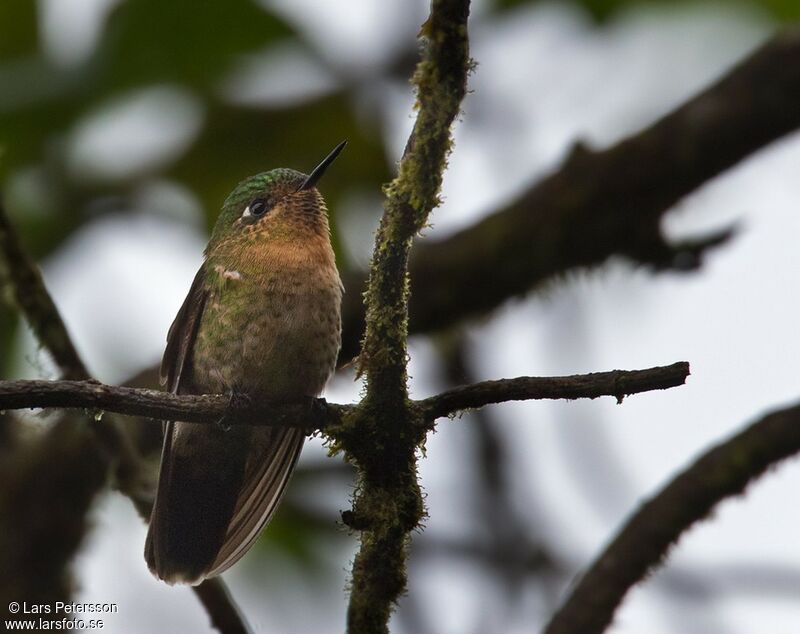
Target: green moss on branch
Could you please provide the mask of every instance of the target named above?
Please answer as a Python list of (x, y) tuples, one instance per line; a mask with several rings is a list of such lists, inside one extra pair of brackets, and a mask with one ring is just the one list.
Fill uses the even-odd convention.
[(385, 209), (376, 238), (366, 297), (366, 329), (358, 366), (367, 379), (366, 396), (353, 415), (356, 433), (338, 438), (338, 442), (358, 468), (358, 489), (350, 516), (351, 526), (361, 528), (361, 548), (354, 561), (350, 604), (348, 612), (349, 632), (386, 632), (392, 609), (406, 587), (406, 553), (410, 532), (419, 526), (425, 512), (416, 473), (416, 451), (426, 437), (419, 410), (409, 401), (407, 386), (407, 345), (409, 288), (407, 268), (412, 238), (424, 226), (431, 210), (439, 204), (438, 196), (451, 143), (450, 128), (460, 109), (470, 65), (467, 32), (469, 5), (467, 0), (433, 0), (430, 16), (421, 33), (425, 39), (424, 53), (413, 77), (417, 95), (417, 119), (399, 167), (398, 177), (385, 187)]

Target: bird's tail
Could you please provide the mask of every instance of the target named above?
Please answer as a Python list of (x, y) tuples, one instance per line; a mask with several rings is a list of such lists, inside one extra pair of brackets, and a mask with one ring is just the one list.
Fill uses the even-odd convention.
[(242, 426), (235, 426), (226, 431), (215, 426), (184, 423), (167, 423), (158, 487), (145, 546), (145, 556), (148, 566), (155, 576), (169, 583), (199, 583), (204, 579), (221, 573), (241, 558), (253, 544), (279, 504), (303, 446), (305, 435), (301, 429)]

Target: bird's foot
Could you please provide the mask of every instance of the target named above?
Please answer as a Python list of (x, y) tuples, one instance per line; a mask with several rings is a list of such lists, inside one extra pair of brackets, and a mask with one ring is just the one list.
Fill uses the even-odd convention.
[(236, 420), (236, 413), (248, 407), (251, 399), (243, 392), (234, 387), (230, 391), (228, 404), (221, 418), (216, 421), (216, 426), (225, 431), (229, 431), (231, 427), (231, 421)]

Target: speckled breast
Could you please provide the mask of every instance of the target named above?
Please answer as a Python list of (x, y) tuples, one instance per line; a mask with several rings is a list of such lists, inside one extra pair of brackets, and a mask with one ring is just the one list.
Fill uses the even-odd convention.
[(273, 276), (249, 276), (238, 271), (214, 271), (219, 276), (217, 283), (212, 285), (198, 332), (193, 362), (194, 384), (204, 392), (227, 392), (233, 389), (271, 399), (288, 399), (301, 396), (315, 396), (321, 393), (335, 366), (341, 339), (340, 309), (342, 292), (338, 274), (334, 269), (321, 271), (285, 270)]

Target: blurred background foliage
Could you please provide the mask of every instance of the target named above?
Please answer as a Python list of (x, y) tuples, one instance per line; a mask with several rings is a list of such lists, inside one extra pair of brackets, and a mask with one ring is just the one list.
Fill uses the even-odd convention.
[[(84, 59), (64, 61), (42, 49), (35, 2), (15, 0), (2, 4), (4, 32), (0, 74), (3, 84), (0, 102), (0, 145), (3, 149), (0, 176), (10, 197), (16, 189), (7, 182), (22, 173), (35, 178), (40, 191), (37, 196), (12, 198), (9, 202), (36, 257), (46, 255), (93, 210), (111, 208), (96, 201), (113, 196), (119, 209), (137, 186), (157, 175), (178, 180), (197, 196), (211, 224), (224, 196), (242, 176), (276, 165), (291, 165), (299, 168), (345, 137), (350, 142), (350, 156), (327, 194), (334, 203), (351, 187), (376, 186), (389, 175), (378, 130), (354, 111), (343, 86), (333, 86), (325, 94), (281, 104), (236, 105), (223, 83), (248, 59), (288, 40), (302, 45), (303, 41), (283, 19), (245, 0), (226, 2), (162, 2), (145, 0), (119, 3), (110, 7), (96, 44)], [(156, 108), (166, 108), (178, 127), (196, 119), (180, 148), (147, 161), (114, 156), (119, 165), (114, 169), (76, 165), (74, 134), (84, 126), (124, 112), (124, 106), (153, 90), (161, 90)]]
[[(326, 194), (334, 210), (353, 189), (374, 191), (389, 177), (394, 157), (387, 156), (378, 115), (357, 96), (363, 84), (382, 76), (407, 79), (415, 54), (414, 40), (379, 67), (354, 76), (326, 57), (298, 28), (276, 12), (248, 0), (213, 1), (104, 0), (96, 40), (84, 51), (67, 55), (44, 45), (42, 6), (29, 0), (5, 0), (0, 7), (0, 83), (0, 180), (10, 208), (34, 256), (41, 258), (52, 252), (78, 226), (100, 213), (128, 208), (136, 191), (153, 179), (167, 179), (184, 185), (198, 200), (210, 228), (223, 198), (242, 176), (281, 164), (305, 170), (339, 140), (347, 138), (350, 146), (338, 167), (337, 178), (326, 184)], [(137, 106), (166, 113), (163, 147), (142, 155), (116, 155), (104, 145), (101, 156), (92, 160), (93, 141), (115, 117), (127, 115)], [(286, 44), (299, 48), (327, 75), (323, 86), (302, 86), (308, 81), (302, 75), (282, 77), (283, 83), (297, 82), (294, 98), (268, 94), (243, 96), (241, 86), (258, 79), (253, 67)], [(637, 0), (584, 0), (578, 3), (601, 24), (615, 13), (632, 5), (654, 3)], [(766, 0), (748, 3), (782, 21), (800, 18), (800, 4), (791, 0)], [(500, 13), (540, 3), (536, 0), (497, 0), (489, 5)], [(715, 6), (742, 6), (747, 0), (714, 1)], [(69, 19), (51, 7), (55, 19)], [(663, 2), (667, 6), (686, 3)]]
[[(385, 56), (358, 64), (342, 63), (286, 11), (275, 5), (244, 0), (93, 0), (98, 22), (66, 47), (57, 36), (62, 27), (69, 36), (70, 4), (52, 0), (1, 0), (0, 5), (0, 191), (27, 248), (40, 262), (53, 255), (75, 233), (106, 215), (153, 213), (182, 222), (196, 222), (208, 232), (227, 193), (245, 176), (281, 165), (308, 172), (339, 140), (348, 139), (348, 149), (337, 162), (334, 176), (324, 182), (340, 267), (364, 266), (363, 257), (347, 248), (340, 232), (347, 215), (367, 218), (371, 227), (379, 215), (380, 185), (390, 179), (396, 159), (382, 110), (376, 103), (374, 86), (389, 82), (405, 88), (418, 52), (414, 35), (425, 12), (424, 3), (413, 4), (396, 26), (403, 44), (388, 44)], [(338, 463), (305, 464), (296, 477), (288, 500), (257, 549), (265, 556), (288, 558), (315, 578), (324, 570), (339, 579), (341, 571), (328, 568), (319, 543), (334, 543), (338, 549), (348, 537), (336, 525), (336, 505), (315, 506), (307, 492), (335, 486), (347, 493), (351, 482), (350, 469)], [(457, 556), (471, 553), (503, 568), (510, 595), (519, 591), (520, 578), (531, 572), (558, 576), (559, 565), (533, 539), (524, 558), (506, 551), (511, 535), (517, 539), (519, 526), (495, 527), (493, 546), (479, 549), (459, 543), (445, 544)], [(20, 322), (5, 306), (0, 314), (0, 361), (4, 377), (14, 377), (25, 362), (13, 353)], [(481, 449), (474, 461), (486, 465), (485, 499), (498, 500), (502, 475), (485, 422), (476, 427)], [(713, 1), (718, 8), (747, 6), (780, 22), (800, 18), (800, 4), (794, 0)], [(619, 12), (644, 3), (637, 0), (585, 0), (571, 3), (600, 29)], [(496, 0), (479, 3), (484, 23), (540, 3), (535, 0)], [(447, 368), (454, 353), (452, 342), (437, 342)], [(469, 378), (461, 364), (455, 375), (438, 377), (444, 384)], [(405, 613), (409, 631), (417, 631), (413, 612)], [(144, 373), (138, 384), (153, 385), (153, 373)], [(476, 505), (476, 518), (497, 511)], [(179, 210), (189, 206), (191, 214), (169, 209), (177, 197)], [(420, 556), (430, 556), (421, 539)], [(146, 444), (153, 451), (158, 445), (151, 437)], [(661, 2), (666, 8), (688, 3)]]

